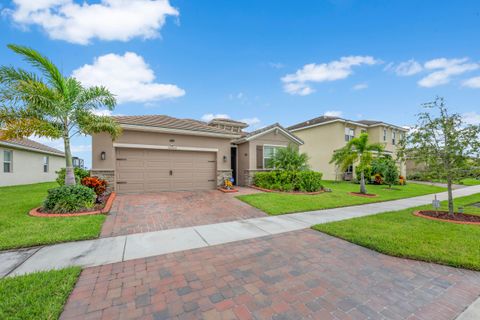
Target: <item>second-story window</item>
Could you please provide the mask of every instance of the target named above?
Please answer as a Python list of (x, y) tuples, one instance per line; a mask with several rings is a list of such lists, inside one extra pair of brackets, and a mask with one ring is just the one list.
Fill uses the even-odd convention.
[(387, 129), (383, 129), (383, 141), (387, 141)]
[(393, 131), (392, 129), (392, 144), (395, 145), (396, 143), (396, 131)]
[(345, 141), (347, 142), (353, 139), (355, 134), (355, 132), (353, 128), (345, 128)]

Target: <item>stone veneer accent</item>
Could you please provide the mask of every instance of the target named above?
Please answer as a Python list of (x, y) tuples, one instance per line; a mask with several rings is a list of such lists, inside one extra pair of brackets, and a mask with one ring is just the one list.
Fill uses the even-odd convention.
[(217, 170), (217, 186), (223, 186), (226, 179), (230, 179), (232, 176), (232, 169), (227, 169), (223, 170)]
[(93, 169), (89, 172), (91, 176), (96, 176), (107, 181), (108, 185), (107, 186), (107, 192), (111, 192), (115, 191), (115, 171), (113, 170), (97, 170)]
[(273, 170), (271, 169), (253, 169), (251, 170), (244, 170), (244, 186), (248, 186), (253, 185), (253, 181), (254, 175), (258, 172), (267, 172)]

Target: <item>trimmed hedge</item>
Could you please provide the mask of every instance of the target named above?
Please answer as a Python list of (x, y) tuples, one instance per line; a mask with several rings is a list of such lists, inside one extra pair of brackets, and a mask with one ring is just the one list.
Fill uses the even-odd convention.
[(94, 208), (96, 197), (94, 190), (82, 185), (71, 185), (69, 186), (62, 186), (48, 190), (48, 194), (43, 204), (43, 209), (45, 212), (56, 213), (65, 213), (76, 212), (87, 209)]
[(289, 192), (293, 191), (310, 192), (315, 192), (321, 190), (323, 187), (321, 183), (322, 173), (313, 171), (284, 171), (277, 170), (273, 171), (256, 173), (254, 177), (254, 185), (261, 188), (282, 191)]

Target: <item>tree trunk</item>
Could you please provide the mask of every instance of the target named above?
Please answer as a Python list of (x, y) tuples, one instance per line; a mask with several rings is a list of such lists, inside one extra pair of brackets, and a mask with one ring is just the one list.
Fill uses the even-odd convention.
[(363, 169), (361, 172), (360, 189), (360, 193), (363, 194), (367, 194), (366, 186), (365, 185), (365, 179)]
[(454, 215), (454, 203), (452, 191), (452, 181), (451, 177), (448, 176), (447, 179), (448, 198), (448, 207), (449, 215)]
[(75, 185), (76, 183), (73, 165), (71, 150), (69, 137), (64, 137), (65, 156), (66, 160), (66, 170), (65, 181), (65, 185)]

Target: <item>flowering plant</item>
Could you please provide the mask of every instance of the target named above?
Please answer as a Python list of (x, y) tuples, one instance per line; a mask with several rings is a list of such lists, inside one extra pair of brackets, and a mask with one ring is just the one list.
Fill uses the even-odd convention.
[(229, 190), (232, 189), (233, 189), (233, 184), (231, 180), (227, 179), (225, 179), (224, 183), (224, 187)]
[(107, 185), (107, 181), (94, 176), (95, 177), (86, 177), (82, 179), (81, 184), (92, 189), (93, 189), (97, 196), (97, 198), (104, 194), (106, 190)]

